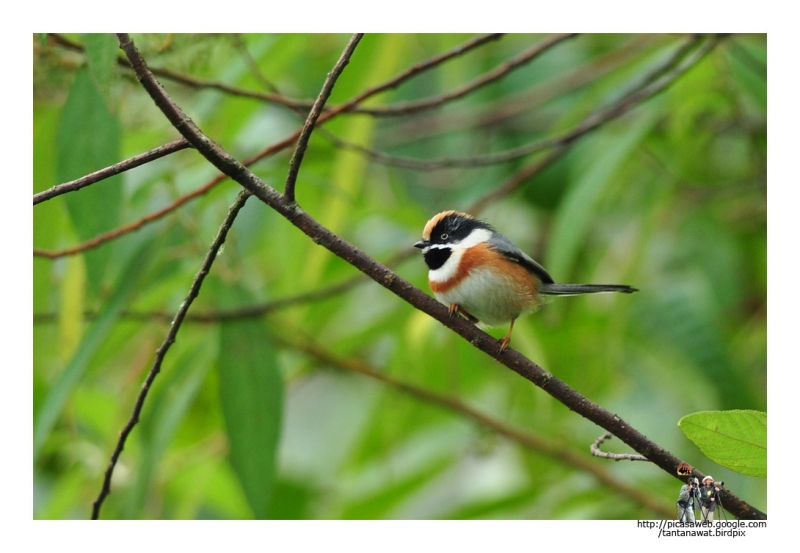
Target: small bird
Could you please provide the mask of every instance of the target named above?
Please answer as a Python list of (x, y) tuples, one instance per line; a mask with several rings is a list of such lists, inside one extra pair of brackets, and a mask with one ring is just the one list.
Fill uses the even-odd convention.
[(557, 284), (543, 267), (490, 225), (467, 214), (451, 210), (436, 214), (425, 225), (422, 237), (414, 246), (420, 248), (429, 270), (429, 285), (436, 298), (449, 307), (451, 317), (457, 312), (474, 323), (483, 326), (498, 326), (510, 322), (508, 334), (500, 340), (500, 352), (509, 346), (515, 320), (523, 313), (535, 310), (543, 303), (542, 295), (564, 296), (604, 292), (632, 293), (639, 290), (626, 285), (588, 284)]

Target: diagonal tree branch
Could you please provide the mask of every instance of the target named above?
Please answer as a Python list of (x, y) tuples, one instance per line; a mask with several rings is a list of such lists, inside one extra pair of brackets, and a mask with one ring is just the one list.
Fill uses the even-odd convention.
[[(367, 90), (353, 101), (349, 101), (344, 104), (331, 109), (342, 111), (340, 107), (345, 107), (345, 111), (370, 113), (370, 108), (361, 108), (357, 107), (364, 99), (389, 89), (395, 88), (404, 82), (451, 59), (465, 54), (492, 41), (499, 39), (504, 35), (497, 33), (480, 36), (472, 39), (461, 45), (457, 46), (446, 52), (414, 65), (406, 71), (388, 81)], [(150, 70), (156, 76), (174, 81), (185, 86), (218, 90), (229, 94), (277, 103), (294, 110), (299, 109), (306, 110), (311, 107), (312, 102), (305, 100), (296, 100), (279, 94), (269, 93), (244, 89), (217, 82), (201, 79), (187, 75), (165, 68), (154, 68)], [(50, 40), (63, 47), (78, 52), (84, 53), (84, 47), (59, 34), (48, 34)], [(131, 69), (130, 62), (125, 59), (120, 59), (118, 64), (127, 69)]]
[[(674, 455), (646, 437), (619, 416), (604, 409), (513, 349), (501, 352), (496, 340), (465, 319), (449, 317), (449, 309), (426, 294), (356, 247), (330, 231), (273, 188), (269, 186), (204, 134), (194, 124), (171, 99), (147, 68), (146, 64), (127, 34), (119, 34), (120, 46), (130, 60), (140, 82), (167, 118), (186, 139), (210, 162), (284, 217), (318, 244), (349, 263), (416, 308), (428, 314), (467, 340), (475, 347), (544, 390), (572, 410), (609, 431), (674, 477), (682, 461)], [(728, 510), (740, 518), (766, 518), (765, 514), (725, 489), (723, 497)]]
[(33, 206), (63, 194), (79, 190), (84, 187), (95, 183), (173, 153), (190, 147), (189, 143), (182, 138), (170, 143), (160, 146), (149, 151), (84, 176), (78, 179), (58, 185), (33, 195)]
[(289, 168), (284, 190), (284, 195), (289, 202), (295, 202), (295, 185), (298, 174), (311, 134), (323, 108), (332, 91), (336, 81), (348, 63), (353, 52), (363, 36), (362, 33), (353, 35), (344, 50), (331, 72), (329, 72), (321, 90), (310, 111), (301, 130), (294, 152), (290, 161)]
[[(181, 206), (201, 196), (226, 179), (227, 175), (221, 173), (212, 178), (209, 182), (197, 189), (180, 197), (170, 204), (159, 210), (149, 214), (137, 220), (97, 236), (76, 246), (62, 250), (50, 251), (38, 249), (33, 250), (34, 255), (53, 259), (76, 254), (99, 246), (104, 243), (136, 230), (167, 215)], [(249, 165), (265, 156), (282, 150), (289, 143), (285, 140), (265, 150), (259, 155), (244, 160), (242, 164)]]
[(446, 103), (463, 97), (487, 85), (500, 79), (509, 73), (540, 56), (554, 46), (568, 39), (574, 38), (577, 34), (572, 33), (568, 34), (554, 35), (526, 50), (520, 54), (471, 82), (445, 94), (425, 99), (391, 105), (380, 108), (361, 108), (352, 111), (371, 115), (392, 116), (415, 114), (430, 109), (438, 107)]
[[(153, 67), (152, 72), (159, 77), (170, 80), (185, 86), (200, 89), (210, 89), (241, 97), (251, 98), (263, 101), (272, 102), (293, 109), (300, 109), (307, 110), (312, 105), (312, 101), (292, 99), (279, 94), (248, 90), (218, 82), (206, 80), (188, 75), (166, 68)], [(84, 46), (58, 33), (49, 33), (48, 37), (49, 41), (71, 51), (85, 53)], [(130, 71), (131, 67), (127, 59), (121, 57), (118, 61), (118, 65)]]
[(424, 160), (406, 157), (394, 156), (343, 140), (328, 133), (324, 135), (337, 146), (359, 152), (375, 162), (390, 166), (427, 171), (459, 167), (479, 167), (511, 161), (539, 151), (557, 148), (575, 140), (609, 122), (620, 117), (643, 102), (665, 90), (716, 46), (717, 41), (710, 41), (689, 58), (684, 60), (686, 54), (700, 43), (703, 37), (693, 37), (664, 63), (653, 70), (640, 85), (614, 103), (589, 115), (580, 123), (571, 129), (556, 136), (536, 141), (503, 151), (479, 156), (461, 157), (452, 157)]
[(117, 444), (106, 469), (101, 491), (93, 503), (92, 512), (92, 520), (98, 519), (103, 502), (110, 492), (111, 479), (117, 462), (124, 448), (127, 438), (139, 420), (142, 408), (153, 382), (160, 371), (164, 358), (173, 343), (189, 309), (194, 300), (198, 295), (201, 287), (237, 215), (251, 194), (244, 189), (236, 198), (211, 245), (200, 269), (196, 274), (189, 291), (172, 320), (168, 334), (157, 351), (154, 362), (137, 397), (132, 414), (124, 428), (120, 432)]

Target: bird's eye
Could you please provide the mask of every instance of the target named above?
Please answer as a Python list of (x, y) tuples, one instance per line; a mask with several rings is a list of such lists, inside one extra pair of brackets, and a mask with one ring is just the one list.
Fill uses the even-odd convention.
[(450, 237), (449, 236), (447, 233), (443, 233), (440, 238), (442, 239), (440, 240), (446, 240)]

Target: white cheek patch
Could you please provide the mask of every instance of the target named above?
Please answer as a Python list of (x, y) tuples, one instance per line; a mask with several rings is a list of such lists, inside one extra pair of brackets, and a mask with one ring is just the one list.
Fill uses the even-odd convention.
[(489, 230), (482, 228), (476, 228), (463, 240), (455, 246), (466, 249), (487, 241), (491, 238), (491, 234)]
[(491, 237), (491, 233), (487, 229), (477, 228), (472, 231), (466, 238), (457, 244), (443, 245), (438, 244), (430, 246), (432, 248), (449, 248), (453, 251), (450, 256), (444, 264), (438, 269), (429, 271), (429, 280), (436, 282), (443, 283), (455, 277), (462, 257), (466, 250), (481, 243), (488, 241)]

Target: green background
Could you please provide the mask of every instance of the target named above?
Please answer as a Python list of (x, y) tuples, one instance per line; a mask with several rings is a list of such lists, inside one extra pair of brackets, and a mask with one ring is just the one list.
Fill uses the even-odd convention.
[[(437, 518), (629, 519), (662, 518), (672, 511), (681, 482), (646, 462), (613, 462), (589, 456), (589, 445), (604, 432), (373, 282), (362, 279), (352, 287), (310, 301), (284, 302), (261, 317), (184, 322), (118, 464), (102, 518)], [(664, 92), (571, 143), (563, 156), (479, 214), (544, 265), (557, 282), (627, 283), (641, 289), (638, 294), (557, 299), (516, 324), (512, 346), (682, 459), (720, 480), (748, 503), (766, 512), (766, 480), (732, 473), (709, 460), (676, 426), (681, 417), (697, 411), (766, 408), (766, 35), (730, 35)], [(692, 38), (679, 35), (603, 35), (568, 39), (489, 85), (434, 109), (407, 116), (340, 115), (314, 132), (297, 183), (297, 201), (312, 217), (382, 262), (410, 249), (430, 216), (445, 209), (465, 209), (548, 152), (477, 167), (418, 170), (382, 164), (333, 142), (330, 135), (400, 158), (477, 157), (563, 134), (638, 86)], [(164, 218), (82, 254), (51, 259), (34, 255), (34, 518), (87, 518), (112, 450), (173, 316), (239, 188), (227, 179)], [(304, 117), (280, 105), (207, 86), (208, 82), (313, 101), (347, 41), (348, 35), (132, 35), (149, 65), (196, 78), (194, 84), (159, 75), (167, 91), (205, 133), (241, 161), (298, 130)], [(111, 35), (68, 35), (80, 50), (45, 37), (34, 37), (34, 193), (81, 176), (180, 137), (127, 70), (116, 62), (121, 53)], [(358, 271), (320, 247), (255, 198), (241, 212), (189, 315), (264, 304), (351, 281)], [(186, 150), (34, 207), (34, 248), (51, 251), (67, 248), (148, 215), (209, 182), (217, 173), (198, 153)], [(365, 35), (327, 102), (333, 107), (425, 60), (467, 41), (469, 35)], [(547, 36), (511, 35), (489, 43), (368, 100), (367, 107), (383, 107), (449, 93), (508, 61)], [(282, 191), (292, 150), (286, 150), (251, 166), (264, 181)], [(393, 264), (397, 273), (427, 291), (426, 268), (418, 253)], [(353, 369), (362, 368), (460, 403), (444, 405)], [(532, 442), (502, 434), (494, 424), (508, 425), (536, 438)], [(641, 503), (630, 489), (649, 497), (662, 509)], [(603, 447), (627, 453), (617, 439)]]

